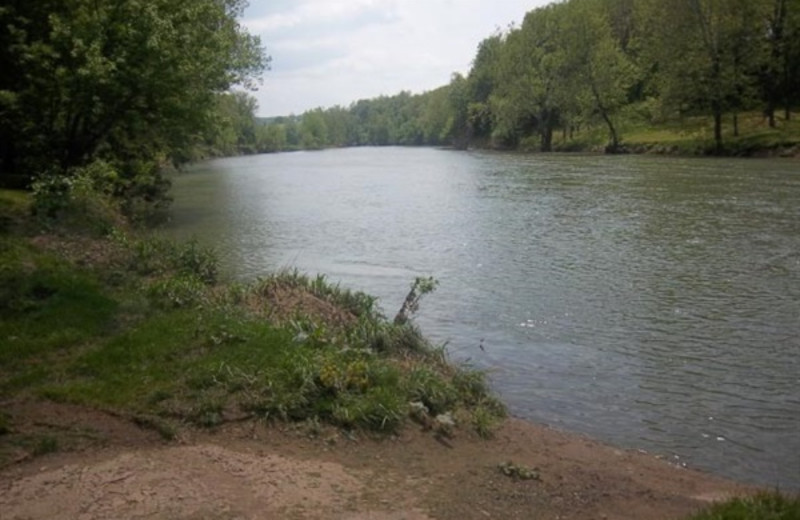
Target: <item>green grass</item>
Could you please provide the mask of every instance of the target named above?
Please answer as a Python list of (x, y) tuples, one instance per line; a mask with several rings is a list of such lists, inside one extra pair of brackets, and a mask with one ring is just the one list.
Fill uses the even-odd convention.
[[(713, 119), (709, 116), (687, 116), (654, 123), (645, 115), (632, 108), (617, 117), (617, 128), (622, 142), (630, 151), (639, 152), (691, 155), (706, 155), (716, 152), (713, 136)], [(794, 119), (784, 120), (781, 115), (776, 114), (776, 128), (770, 128), (765, 119), (759, 112), (743, 112), (738, 115), (739, 136), (734, 135), (733, 114), (725, 114), (722, 123), (723, 148), (721, 153), (734, 156), (753, 156), (795, 150), (800, 146), (800, 116), (794, 115)], [(558, 151), (573, 151), (602, 150), (608, 140), (608, 131), (606, 125), (595, 123), (584, 127), (565, 140), (560, 132), (554, 136), (554, 149)], [(537, 147), (532, 141), (530, 146)]]
[[(69, 230), (54, 224), (44, 227), (60, 237), (50, 249), (47, 236), (31, 241), (30, 227), (14, 227), (0, 231), (0, 393), (6, 398), (38, 398), (110, 410), (157, 430), (170, 439), (185, 424), (211, 428), (233, 418), (322, 423), (381, 432), (394, 431), (406, 423), (411, 403), (422, 403), (431, 416), (451, 412), (463, 418), (462, 424), (486, 436), (494, 420), (504, 414), (504, 407), (490, 395), (482, 373), (449, 364), (442, 350), (432, 347), (412, 324), (394, 325), (379, 312), (372, 297), (332, 285), (323, 277), (310, 278), (296, 272), (284, 272), (247, 284), (223, 284), (218, 281), (216, 255), (193, 242), (182, 244), (117, 230), (105, 237), (81, 237), (75, 248)], [(0, 192), (0, 213), (25, 219), (26, 197)], [(68, 252), (85, 247), (87, 239), (102, 254), (90, 262), (76, 261)], [(303, 303), (289, 314), (279, 312), (280, 296)], [(33, 454), (44, 453), (59, 445), (48, 443), (26, 445)], [(3, 443), (17, 442), (22, 434), (0, 435), (0, 453)], [(9, 431), (16, 418), (3, 415), (3, 431)]]
[(693, 516), (688, 520), (800, 520), (800, 495), (791, 496), (775, 492), (761, 493), (751, 497), (743, 497), (716, 504)]

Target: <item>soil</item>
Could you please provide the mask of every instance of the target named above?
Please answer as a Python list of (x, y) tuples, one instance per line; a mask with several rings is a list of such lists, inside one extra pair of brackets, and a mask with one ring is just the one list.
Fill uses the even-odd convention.
[[(65, 404), (34, 401), (3, 403), (2, 409), (12, 418), (11, 431), (0, 437), (0, 444), (9, 445), (8, 439), (47, 435), (56, 440), (58, 451), (34, 457), (22, 448), (0, 472), (0, 515), (4, 520), (65, 518), (87, 520), (112, 518), (183, 519), (373, 519), (377, 520), (476, 519), (680, 519), (713, 501), (752, 491), (736, 484), (673, 464), (646, 453), (618, 449), (586, 438), (509, 418), (488, 442), (464, 431), (447, 440), (410, 426), (394, 437), (373, 438), (361, 433), (349, 433), (308, 423), (299, 425), (266, 425), (254, 422), (228, 423), (214, 430), (184, 430), (175, 441), (164, 441), (157, 433), (116, 415)], [(526, 469), (527, 480), (504, 474), (497, 466), (507, 462)]]

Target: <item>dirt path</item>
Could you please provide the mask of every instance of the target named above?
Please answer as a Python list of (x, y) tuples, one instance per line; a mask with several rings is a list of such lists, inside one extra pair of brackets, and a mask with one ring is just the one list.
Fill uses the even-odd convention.
[[(126, 421), (101, 413), (63, 405), (37, 404), (37, 410), (26, 410), (29, 423), (15, 428), (40, 427), (78, 437), (91, 441), (64, 444), (69, 450), (13, 464), (0, 472), (0, 509), (3, 520), (66, 518), (88, 520), (112, 518), (201, 519), (325, 518), (352, 519), (563, 519), (679, 519), (712, 500), (745, 490), (731, 483), (672, 465), (647, 454), (619, 450), (587, 439), (516, 420), (508, 420), (490, 442), (463, 433), (446, 441), (411, 427), (392, 439), (351, 438), (334, 430), (315, 430), (313, 438), (305, 427), (283, 429), (247, 423), (226, 425), (215, 432), (190, 432), (179, 441), (168, 443)], [(537, 469), (540, 479), (520, 480), (505, 476), (497, 467), (504, 461)]]

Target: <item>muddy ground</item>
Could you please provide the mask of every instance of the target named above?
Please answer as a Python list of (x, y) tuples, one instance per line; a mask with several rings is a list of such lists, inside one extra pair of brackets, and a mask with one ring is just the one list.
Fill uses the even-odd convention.
[[(512, 419), (506, 421), (489, 441), (459, 431), (452, 439), (439, 438), (412, 425), (396, 436), (377, 439), (310, 424), (283, 426), (249, 422), (229, 423), (213, 431), (184, 430), (175, 441), (166, 441), (152, 429), (140, 427), (124, 417), (74, 406), (42, 402), (25, 402), (4, 405), (16, 420), (11, 435), (44, 435), (53, 440), (53, 452), (33, 457), (28, 449), (6, 456), (7, 463), (0, 473), (0, 515), (4, 520), (19, 519), (263, 519), (267, 518), (384, 519), (679, 519), (716, 500), (749, 491), (733, 483), (675, 465), (646, 453), (617, 449), (583, 437)], [(529, 471), (528, 479), (505, 475), (498, 466), (506, 462)]]

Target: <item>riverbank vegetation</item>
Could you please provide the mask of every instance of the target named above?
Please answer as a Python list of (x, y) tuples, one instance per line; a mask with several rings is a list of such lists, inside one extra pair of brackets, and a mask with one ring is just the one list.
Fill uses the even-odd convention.
[(32, 179), (72, 179), (80, 169), (99, 160), (108, 166), (96, 170), (114, 175), (105, 179), (111, 192), (134, 207), (165, 200), (167, 185), (163, 176), (164, 166), (183, 163), (202, 154), (207, 139), (220, 131), (220, 121), (234, 96), (227, 91), (232, 87), (249, 88), (270, 64), (258, 38), (249, 34), (237, 20), (247, 5), (245, 0), (197, 0), (193, 1), (153, 0), (39, 1), (11, 0), (0, 6), (0, 122), (0, 186), (28, 186)]
[(480, 42), (468, 75), (454, 74), (449, 84), (418, 96), (407, 93), (356, 102), (347, 107), (311, 110), (301, 115), (270, 119), (257, 132), (256, 148), (261, 151), (368, 145), (439, 145), (549, 151), (646, 151), (664, 153), (745, 155), (798, 153), (800, 127), (791, 115), (800, 102), (800, 4), (795, 0), (669, 0), (570, 0), (529, 11), (521, 23), (502, 30)]
[[(114, 199), (94, 193), (99, 212), (86, 213), (86, 191), (52, 212), (47, 193), (30, 196), (0, 190), (0, 283), (2, 314), (0, 321), (0, 394), (5, 402), (40, 398), (107, 410), (160, 430), (168, 438), (186, 426), (211, 427), (230, 421), (253, 420), (301, 422), (312, 426), (326, 423), (348, 430), (391, 433), (412, 419), (436, 435), (449, 436), (457, 429), (474, 430), (484, 436), (491, 435), (492, 426), (504, 413), (504, 407), (489, 393), (482, 373), (449, 363), (443, 348), (429, 344), (411, 322), (398, 325), (384, 318), (372, 297), (340, 288), (321, 277), (311, 278), (288, 271), (243, 284), (220, 282), (215, 254), (193, 242), (179, 244), (131, 231), (113, 211)], [(40, 444), (16, 435), (14, 416), (4, 416), (0, 440), (0, 455), (25, 445), (34, 452)]]

